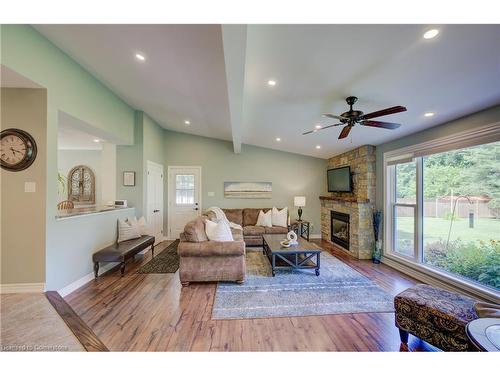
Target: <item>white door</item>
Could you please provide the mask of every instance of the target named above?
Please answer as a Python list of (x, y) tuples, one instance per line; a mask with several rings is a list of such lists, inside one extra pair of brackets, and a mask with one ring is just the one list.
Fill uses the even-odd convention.
[(163, 240), (163, 166), (148, 160), (147, 163), (147, 194), (146, 201), (147, 213), (146, 215), (149, 226), (152, 233), (155, 237), (155, 245)]
[(168, 179), (169, 183), (168, 198), (169, 202), (168, 223), (168, 238), (176, 240), (183, 231), (185, 224), (201, 214), (201, 167), (169, 167)]

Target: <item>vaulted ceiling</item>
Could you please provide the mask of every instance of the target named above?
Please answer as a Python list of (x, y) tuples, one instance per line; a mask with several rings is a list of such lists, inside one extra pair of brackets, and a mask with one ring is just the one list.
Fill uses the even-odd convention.
[[(36, 29), (64, 51), (133, 107), (144, 111), (166, 129), (232, 141), (236, 152), (240, 152), (242, 143), (325, 158), (364, 144), (380, 144), (500, 103), (500, 25), (36, 25)], [(397, 131), (356, 126), (347, 139), (338, 140), (340, 126), (303, 136), (302, 132), (334, 122), (320, 117), (325, 112), (339, 114), (347, 110), (345, 98), (351, 94), (360, 98), (354, 107), (366, 113), (396, 105), (405, 105), (409, 111), (384, 117), (379, 120), (402, 123)], [(421, 36), (430, 28), (436, 28), (440, 31), (437, 37), (427, 40)], [(424, 117), (425, 112), (434, 112), (434, 117)], [(136, 58), (136, 53), (145, 57), (143, 61)], [(277, 82), (274, 86), (267, 85), (269, 80)]]

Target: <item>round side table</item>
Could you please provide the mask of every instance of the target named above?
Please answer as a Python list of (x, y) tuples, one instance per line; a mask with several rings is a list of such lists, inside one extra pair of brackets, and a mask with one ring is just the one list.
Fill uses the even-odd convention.
[(496, 352), (500, 351), (500, 318), (480, 318), (467, 323), (466, 330), (467, 335), (470, 340), (478, 350), (488, 352)]

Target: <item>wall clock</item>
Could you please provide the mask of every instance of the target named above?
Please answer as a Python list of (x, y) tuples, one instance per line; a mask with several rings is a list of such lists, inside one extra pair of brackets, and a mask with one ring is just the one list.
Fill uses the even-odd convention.
[(4, 169), (11, 171), (20, 171), (29, 167), (35, 160), (37, 153), (37, 147), (34, 138), (28, 133), (22, 130), (10, 128), (12, 129), (6, 129), (1, 131), (0, 139), (1, 167)]

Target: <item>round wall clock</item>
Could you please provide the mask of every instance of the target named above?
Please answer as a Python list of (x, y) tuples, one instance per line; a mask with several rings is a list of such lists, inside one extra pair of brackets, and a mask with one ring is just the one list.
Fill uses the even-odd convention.
[(28, 133), (22, 130), (12, 128), (1, 131), (0, 149), (1, 157), (1, 167), (10, 171), (20, 171), (29, 167), (35, 160), (37, 153), (37, 147), (34, 138)]

